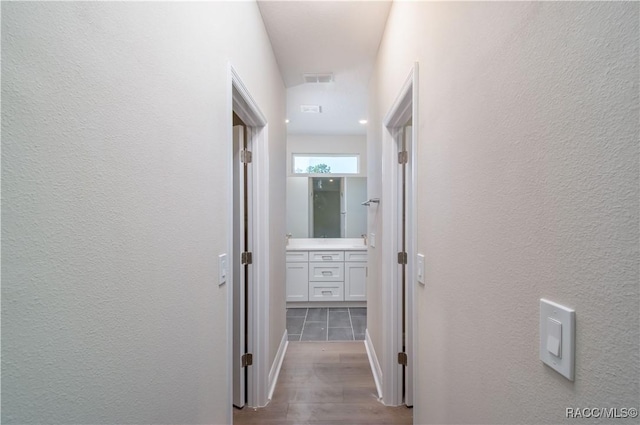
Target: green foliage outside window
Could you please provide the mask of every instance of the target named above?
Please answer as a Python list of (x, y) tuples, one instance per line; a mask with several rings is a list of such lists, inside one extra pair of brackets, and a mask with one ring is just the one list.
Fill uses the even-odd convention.
[(318, 164), (316, 165), (307, 167), (307, 173), (311, 174), (315, 173), (319, 174), (330, 173), (331, 169), (328, 165), (324, 164)]

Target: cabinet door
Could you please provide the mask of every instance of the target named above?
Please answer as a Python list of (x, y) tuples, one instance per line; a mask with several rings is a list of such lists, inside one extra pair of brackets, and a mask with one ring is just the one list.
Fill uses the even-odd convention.
[(286, 301), (296, 302), (301, 301), (305, 302), (309, 300), (308, 293), (309, 289), (308, 280), (309, 274), (308, 263), (286, 263)]
[(367, 263), (345, 263), (345, 280), (344, 297), (345, 301), (366, 301), (366, 289), (367, 267)]

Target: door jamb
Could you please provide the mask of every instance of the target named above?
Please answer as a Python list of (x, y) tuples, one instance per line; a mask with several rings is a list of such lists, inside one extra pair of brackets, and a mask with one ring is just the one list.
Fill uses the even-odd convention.
[(382, 250), (383, 261), (382, 266), (382, 298), (388, 301), (382, 304), (384, 353), (382, 394), (385, 405), (402, 405), (402, 367), (397, 362), (397, 353), (402, 350), (402, 339), (400, 302), (401, 292), (398, 285), (397, 270), (398, 235), (397, 224), (398, 215), (396, 206), (398, 177), (397, 178), (398, 156), (397, 136), (401, 133), (397, 130), (406, 123), (409, 117), (413, 118), (410, 162), (411, 172), (408, 180), (409, 186), (407, 201), (407, 272), (406, 276), (409, 320), (407, 322), (407, 353), (409, 360), (409, 366), (407, 371), (415, 399), (415, 349), (417, 345), (415, 339), (415, 325), (416, 316), (414, 294), (415, 275), (414, 264), (417, 247), (417, 178), (418, 112), (418, 63), (415, 62), (396, 99), (383, 120), (382, 166), (383, 198), (386, 202), (382, 203), (384, 228)]
[[(248, 382), (247, 407), (261, 407), (267, 405), (269, 365), (268, 361), (269, 325), (269, 234), (269, 186), (268, 125), (265, 117), (233, 66), (229, 62), (227, 82), (227, 131), (228, 149), (232, 149), (232, 115), (234, 111), (247, 126), (248, 145), (252, 147), (252, 157), (253, 170), (251, 178), (252, 194), (250, 211), (253, 223), (252, 247), (253, 257), (252, 277), (253, 287), (249, 289), (249, 344), (246, 351), (253, 353), (254, 364), (247, 368)], [(228, 394), (233, 395), (232, 357), (233, 353), (233, 291), (227, 287), (227, 320)], [(227, 199), (233, 200), (233, 152), (227, 152), (227, 177), (229, 181), (227, 192)], [(233, 264), (233, 233), (229, 232), (227, 244), (229, 255), (229, 264)], [(233, 229), (233, 202), (228, 202), (227, 217), (228, 228)], [(228, 405), (229, 423), (232, 423), (233, 413), (231, 399)], [(228, 282), (234, 282), (231, 273), (228, 278)]]

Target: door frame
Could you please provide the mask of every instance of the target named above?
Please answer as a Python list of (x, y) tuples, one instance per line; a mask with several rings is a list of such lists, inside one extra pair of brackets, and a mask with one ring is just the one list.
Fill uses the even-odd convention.
[(397, 406), (403, 404), (402, 366), (397, 363), (397, 355), (402, 349), (401, 290), (398, 283), (397, 263), (398, 243), (398, 214), (396, 202), (398, 194), (398, 143), (402, 128), (409, 118), (413, 118), (409, 161), (410, 173), (408, 180), (406, 245), (407, 253), (406, 279), (407, 285), (407, 337), (406, 352), (408, 357), (407, 376), (410, 391), (408, 398), (412, 398), (415, 392), (414, 378), (415, 372), (415, 331), (416, 313), (414, 296), (415, 280), (415, 261), (417, 250), (417, 183), (418, 109), (418, 63), (415, 62), (397, 97), (384, 118), (382, 132), (382, 184), (383, 195), (381, 205), (383, 212), (382, 277), (382, 298), (388, 301), (382, 305), (383, 370), (382, 394), (385, 405)]
[[(229, 62), (227, 81), (227, 176), (228, 180), (227, 195), (228, 202), (227, 215), (228, 229), (233, 229), (234, 216), (233, 211), (233, 138), (232, 115), (234, 111), (247, 126), (247, 143), (252, 149), (251, 196), (249, 213), (253, 224), (251, 239), (252, 243), (253, 263), (250, 269), (253, 284), (249, 289), (249, 303), (248, 320), (249, 334), (247, 351), (253, 354), (253, 365), (247, 368), (247, 407), (262, 407), (268, 403), (268, 375), (270, 367), (268, 363), (269, 330), (269, 275), (269, 181), (268, 124), (266, 118), (253, 98), (234, 67)], [(227, 342), (228, 393), (230, 397), (233, 393), (233, 288), (227, 288)], [(233, 232), (229, 231), (227, 245), (229, 254), (229, 264), (233, 264)], [(233, 419), (232, 400), (228, 402), (228, 413), (231, 424)], [(232, 273), (227, 282), (234, 282)]]
[[(251, 285), (250, 274), (244, 276), (245, 267), (240, 262), (240, 258), (234, 255), (241, 251), (245, 245), (245, 232), (248, 236), (252, 236), (252, 228), (250, 220), (245, 226), (244, 219), (245, 207), (244, 202), (245, 194), (245, 179), (244, 168), (240, 160), (242, 150), (246, 144), (246, 149), (251, 150), (251, 146), (244, 141), (247, 131), (244, 122), (240, 125), (234, 122), (232, 126), (233, 136), (233, 180), (232, 184), (233, 190), (233, 216), (240, 219), (233, 223), (232, 231), (234, 242), (229, 257), (231, 261), (229, 265), (230, 269), (229, 273), (233, 302), (233, 355), (232, 359), (233, 379), (232, 403), (234, 407), (244, 407), (246, 403), (246, 371), (241, 368), (241, 355), (247, 352), (245, 339), (242, 335), (246, 328), (245, 305), (246, 300), (245, 289)], [(236, 129), (239, 129), (238, 142), (236, 145)], [(251, 200), (252, 194), (247, 190), (247, 198)], [(248, 167), (247, 180), (251, 174), (251, 169)], [(246, 246), (252, 246), (252, 241), (248, 240)], [(251, 189), (248, 185), (246, 189)]]

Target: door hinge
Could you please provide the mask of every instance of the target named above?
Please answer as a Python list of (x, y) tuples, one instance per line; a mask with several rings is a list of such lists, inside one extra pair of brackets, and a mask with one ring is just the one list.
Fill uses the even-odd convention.
[(252, 252), (242, 252), (241, 255), (241, 264), (243, 265), (248, 264), (252, 264)]
[(398, 252), (398, 264), (407, 264), (407, 253), (405, 252)]
[(241, 150), (240, 154), (240, 158), (242, 163), (251, 163), (252, 161), (252, 152), (248, 150)]
[(397, 361), (398, 359), (398, 364), (405, 366), (407, 366), (408, 362), (408, 358), (406, 353), (402, 352), (401, 352), (397, 354), (399, 355), (398, 356)]
[(250, 366), (253, 364), (253, 355), (250, 353), (246, 353), (242, 355), (241, 360), (241, 367), (245, 367)]
[(398, 152), (398, 163), (401, 164), (407, 164), (408, 162), (408, 152), (406, 151), (400, 151), (402, 152)]

